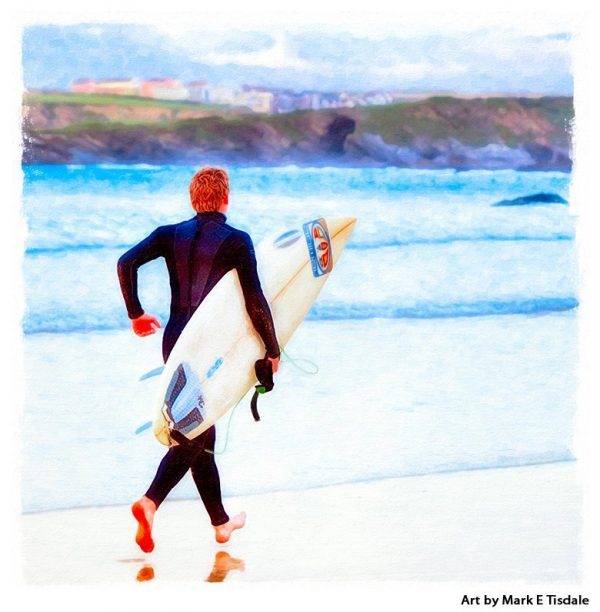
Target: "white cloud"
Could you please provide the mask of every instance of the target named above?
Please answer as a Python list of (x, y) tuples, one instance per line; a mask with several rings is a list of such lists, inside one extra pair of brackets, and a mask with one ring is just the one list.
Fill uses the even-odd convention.
[[(216, 10), (204, 13), (201, 20), (196, 20), (199, 29), (210, 31), (220, 30), (222, 35), (232, 28), (251, 30), (299, 32), (308, 29), (321, 30), (325, 33), (346, 32), (373, 39), (390, 35), (406, 38), (421, 37), (435, 35), (453, 35), (485, 29), (493, 29), (505, 32), (509, 30), (521, 36), (541, 36), (574, 29), (579, 17), (569, 9), (551, 10), (547, 5), (547, 0), (526, 5), (520, 0), (514, 0), (515, 7), (511, 10), (482, 10), (460, 11), (453, 6), (451, 10), (441, 6), (433, 9), (425, 4), (424, 8), (404, 7), (394, 10), (377, 7), (378, 1), (370, 0), (369, 6), (355, 11), (342, 0), (343, 8), (336, 8), (330, 1), (326, 4), (319, 0), (313, 0), (317, 5), (314, 10), (310, 10), (308, 1), (304, 0), (301, 7), (305, 10), (281, 9), (276, 11), (258, 10), (254, 2), (243, 8), (228, 12)], [(190, 22), (174, 14), (154, 23), (163, 34), (178, 38), (190, 31)], [(543, 10), (535, 4), (544, 4)]]
[(444, 64), (425, 62), (417, 63), (400, 63), (390, 66), (373, 68), (372, 72), (378, 76), (400, 78), (410, 80), (418, 80), (424, 78), (436, 76), (440, 76), (459, 75), (468, 71), (468, 66), (457, 63), (444, 63)]
[(216, 65), (233, 64), (245, 66), (259, 66), (269, 68), (291, 68), (303, 70), (309, 68), (309, 63), (297, 57), (290, 48), (284, 33), (278, 32), (272, 35), (274, 39), (274, 43), (270, 48), (252, 52), (226, 53), (215, 51), (208, 52), (201, 57), (204, 63)]
[[(289, 28), (259, 27), (208, 29), (205, 21), (191, 20), (186, 27), (123, 25), (108, 27), (104, 24), (85, 24), (57, 33), (65, 45), (62, 56), (78, 59), (67, 65), (60, 56), (56, 61), (62, 71), (55, 80), (62, 83), (96, 72), (106, 73), (113, 62), (123, 73), (152, 76), (155, 71), (184, 79), (205, 78), (216, 83), (232, 85), (248, 82), (258, 82), (280, 87), (360, 90), (381, 87), (397, 89), (406, 86), (428, 89), (464, 88), (474, 91), (510, 91), (571, 92), (569, 41), (564, 27), (542, 35), (526, 34), (511, 28), (487, 28), (450, 34), (436, 31), (432, 22), (427, 34), (402, 35), (398, 32), (378, 37), (351, 33), (338, 23), (327, 28), (315, 27), (301, 29), (295, 33)], [(47, 61), (32, 45), (27, 76), (37, 87), (48, 86)], [(105, 45), (101, 62), (94, 63), (85, 42), (87, 35), (95, 49), (98, 42)], [(94, 36), (98, 31), (105, 32), (104, 36)]]
[[(189, 28), (160, 27), (156, 29), (167, 38), (171, 46), (185, 53), (188, 59), (210, 65), (220, 66), (229, 64), (277, 69), (294, 69), (305, 70), (311, 67), (309, 63), (297, 56), (292, 49), (286, 36), (285, 32), (266, 28), (249, 30), (221, 30), (217, 29), (209, 30), (193, 30)], [(254, 34), (258, 37), (263, 36), (270, 45), (258, 50), (248, 50), (242, 42), (244, 35)]]

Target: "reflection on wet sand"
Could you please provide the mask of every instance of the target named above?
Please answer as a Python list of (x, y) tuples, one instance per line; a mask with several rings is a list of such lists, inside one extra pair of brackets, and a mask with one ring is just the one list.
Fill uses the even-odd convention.
[[(218, 551), (215, 555), (212, 571), (206, 579), (205, 582), (223, 582), (231, 570), (245, 571), (245, 562), (241, 559), (235, 558), (225, 551)], [(118, 561), (123, 563), (130, 562), (143, 562), (143, 565), (136, 574), (136, 582), (145, 582), (155, 579), (155, 571), (152, 565), (142, 559), (124, 559)]]
[(145, 564), (138, 572), (135, 579), (139, 582), (149, 581), (154, 579), (155, 575), (154, 568), (149, 564)]
[(245, 564), (243, 560), (231, 557), (228, 552), (222, 551), (216, 552), (213, 568), (210, 574), (206, 579), (207, 582), (223, 582), (225, 579), (229, 571), (234, 569), (242, 571), (245, 571)]

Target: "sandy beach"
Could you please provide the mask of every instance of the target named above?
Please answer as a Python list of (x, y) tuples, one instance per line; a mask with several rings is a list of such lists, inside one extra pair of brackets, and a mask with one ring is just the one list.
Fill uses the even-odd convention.
[(96, 507), (22, 515), (24, 572), (27, 584), (89, 584), (107, 582), (166, 581), (292, 581), (395, 580), (418, 581), (522, 581), (526, 583), (576, 582), (580, 574), (580, 492), (576, 482), (574, 461), (546, 465), (437, 474), (248, 496), (225, 498), (228, 512), (247, 511), (247, 525), (223, 546), (214, 542), (210, 524), (199, 500), (166, 502), (157, 515), (154, 534), (157, 548), (149, 555), (142, 553), (134, 542), (135, 522), (127, 506)]

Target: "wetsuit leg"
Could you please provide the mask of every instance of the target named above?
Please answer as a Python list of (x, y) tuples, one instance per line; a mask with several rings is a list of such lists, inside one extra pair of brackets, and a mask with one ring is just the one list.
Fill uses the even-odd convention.
[[(215, 436), (215, 427), (213, 426), (188, 444), (171, 447), (161, 461), (153, 481), (145, 495), (158, 506), (164, 501), (168, 494), (183, 477), (188, 469), (192, 468), (192, 475), (206, 509), (211, 519), (211, 523), (216, 526), (227, 522), (229, 518), (223, 507), (221, 495), (219, 473), (212, 453), (205, 452), (204, 447), (214, 452)], [(163, 356), (165, 363), (175, 343), (187, 321), (184, 316), (172, 316), (167, 324), (163, 337)]]
[(162, 503), (169, 493), (178, 483), (183, 477), (191, 466), (197, 453), (203, 453), (202, 434), (197, 440), (188, 445), (179, 445), (170, 448), (161, 461), (158, 468), (155, 476), (148, 490), (145, 495), (153, 501), (157, 507)]
[[(146, 494), (158, 507), (164, 500), (168, 494), (183, 477), (192, 464), (195, 454), (203, 448), (203, 434), (194, 441), (188, 445), (171, 447), (160, 463), (154, 478)], [(172, 349), (186, 322), (185, 316), (176, 316), (172, 313), (163, 333), (162, 346), (163, 357), (165, 364)]]
[[(202, 451), (196, 455), (191, 466), (191, 470), (193, 478), (202, 500), (209, 515), (213, 526), (217, 526), (225, 523), (229, 521), (229, 517), (225, 511), (222, 502), (219, 473), (216, 464), (213, 452)], [(204, 443), (204, 448), (214, 452), (215, 440), (215, 427), (213, 426), (206, 431), (206, 437)]]
[(229, 518), (223, 507), (221, 494), (219, 473), (212, 453), (206, 452), (205, 448), (214, 451), (215, 437), (215, 427), (213, 426), (188, 445), (180, 445), (170, 448), (160, 463), (155, 477), (145, 495), (155, 503), (157, 509), (170, 492), (178, 483), (190, 468), (199, 493), (211, 520), (212, 525), (216, 526), (228, 522)]

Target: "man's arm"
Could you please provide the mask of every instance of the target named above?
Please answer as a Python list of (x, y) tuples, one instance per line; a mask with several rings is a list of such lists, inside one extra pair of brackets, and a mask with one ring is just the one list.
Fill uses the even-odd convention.
[[(280, 350), (270, 309), (264, 294), (258, 277), (256, 259), (253, 244), (248, 234), (242, 232), (242, 240), (236, 254), (236, 268), (245, 300), (246, 309), (255, 328), (265, 344), (267, 355), (272, 361), (278, 361)], [(278, 364), (274, 362), (274, 372)]]
[(157, 228), (155, 231), (120, 257), (117, 266), (119, 281), (129, 318), (132, 319), (132, 326), (137, 335), (147, 335), (154, 332), (153, 325), (160, 327), (159, 323), (154, 317), (145, 314), (138, 297), (137, 272), (140, 266), (163, 255), (163, 235), (162, 228)]

